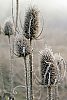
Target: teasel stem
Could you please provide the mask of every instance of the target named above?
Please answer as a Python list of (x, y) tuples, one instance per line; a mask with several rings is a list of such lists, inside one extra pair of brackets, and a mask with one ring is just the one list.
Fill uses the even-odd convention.
[(58, 84), (56, 84), (55, 87), (55, 100), (59, 100), (59, 96), (58, 89)]
[(25, 80), (26, 88), (26, 100), (29, 100), (28, 91), (28, 78), (27, 67), (26, 61), (26, 57), (24, 57), (25, 69), (25, 76), (26, 82)]
[(9, 38), (9, 47), (10, 51), (9, 49), (10, 53), (10, 72), (11, 84), (11, 90), (10, 91), (12, 96), (13, 94), (13, 63), (12, 65), (13, 61), (13, 53), (11, 48), (11, 44), (10, 37)]
[(33, 95), (32, 82), (32, 49), (31, 51), (32, 44), (32, 40), (30, 34), (31, 36), (30, 31), (31, 24), (32, 17), (32, 15), (30, 20), (29, 27), (29, 36), (30, 48), (30, 53), (29, 58), (30, 70), (30, 100), (33, 100)]
[[(33, 100), (33, 95), (32, 82), (32, 51), (29, 56), (29, 60), (30, 68), (30, 100)], [(31, 48), (31, 44), (32, 46), (31, 42), (31, 38), (30, 41), (30, 50)]]
[(3, 74), (2, 70), (3, 70), (1, 67), (1, 71), (2, 81), (2, 98), (3, 96), (5, 87), (4, 89), (4, 83)]
[(13, 0), (12, 1), (12, 16), (13, 23), (14, 25), (14, 20), (13, 9), (14, 11), (13, 4)]
[[(12, 19), (14, 26), (15, 31), (16, 29), (14, 17), (14, 11), (13, 4), (13, 0), (12, 1)], [(16, 32), (13, 34), (16, 35)]]
[(28, 98), (28, 78), (27, 67), (26, 60), (25, 51), (25, 47), (23, 47), (24, 58), (25, 70), (25, 76), (26, 82), (25, 80), (26, 88), (26, 100), (30, 100)]
[[(31, 50), (29, 57), (30, 70), (30, 100), (33, 100), (33, 95), (32, 82), (32, 53), (31, 49), (32, 45), (32, 40), (33, 39), (29, 38), (30, 45), (30, 52)], [(30, 38), (30, 29), (32, 17), (31, 16), (29, 27), (29, 36)]]
[(19, 3), (19, 0), (16, 0), (16, 30), (18, 26), (18, 15), (19, 5), (18, 7)]
[(9, 46), (10, 44), (10, 36), (8, 36), (9, 42)]
[(53, 87), (49, 86), (47, 88), (47, 100), (53, 100), (52, 97), (52, 88)]

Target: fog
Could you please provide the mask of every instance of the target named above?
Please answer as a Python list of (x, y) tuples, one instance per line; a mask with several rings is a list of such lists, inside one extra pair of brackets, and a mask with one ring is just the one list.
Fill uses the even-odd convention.
[[(53, 27), (57, 27), (57, 25), (62, 28), (63, 26), (63, 28), (67, 28), (66, 26), (67, 24), (67, 12), (66, 14), (67, 10), (67, 0), (19, 0), (19, 2), (20, 8), (18, 9), (22, 9), (21, 12), (25, 12), (23, 11), (28, 7), (26, 6), (32, 5), (36, 5), (39, 9), (41, 13), (41, 14), (46, 20), (49, 24), (51, 26), (50, 24), (52, 23), (52, 27), (55, 28)], [(11, 16), (11, 4), (12, 0), (4, 0), (0, 0), (0, 23), (6, 19), (7, 17)], [(15, 4), (16, 0), (13, 0), (14, 2), (14, 6), (15, 8)]]
[[(59, 44), (60, 42), (62, 45), (66, 45), (67, 41), (66, 37), (67, 35), (67, 0), (19, 0), (19, 14), (21, 11), (22, 18), (21, 16), (22, 22), (24, 17), (25, 11), (26, 11), (28, 6), (33, 5), (37, 6), (38, 10), (39, 8), (40, 14), (44, 19), (44, 33), (48, 33), (47, 34), (46, 38), (47, 37), (46, 43), (47, 43), (50, 44), (50, 45), (53, 44), (55, 45), (55, 43)], [(3, 24), (3, 23), (7, 18), (11, 16), (11, 6), (12, 6), (11, 4), (12, 0), (0, 0), (0, 23)], [(13, 0), (14, 4), (14, 14), (15, 16), (16, 1), (17, 0)], [(49, 42), (47, 41), (50, 37), (51, 39)]]

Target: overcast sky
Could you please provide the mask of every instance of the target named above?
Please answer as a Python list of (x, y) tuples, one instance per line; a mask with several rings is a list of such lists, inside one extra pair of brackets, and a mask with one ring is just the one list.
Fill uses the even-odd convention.
[[(62, 28), (62, 27), (67, 28), (66, 25), (67, 27), (67, 0), (19, 0), (19, 3), (21, 7), (23, 13), (24, 13), (23, 9), (24, 11), (26, 9), (28, 5), (33, 4), (31, 5), (36, 5), (39, 9), (41, 13), (41, 14), (46, 20), (49, 24), (48, 26), (52, 25), (50, 26), (54, 27), (55, 26), (56, 27), (58, 23), (58, 26)], [(11, 16), (11, 1), (13, 0), (0, 0), (0, 22), (4, 21), (7, 17)], [(15, 5), (16, 0), (14, 0), (14, 7)]]
[[(45, 39), (44, 40), (44, 44), (47, 43), (45, 44), (52, 45), (63, 45), (64, 47), (64, 44), (66, 48), (67, 46), (67, 0), (19, 0), (19, 4), (21, 12), (22, 18), (21, 16), (22, 21), (24, 17), (24, 14), (28, 6), (32, 5), (36, 5), (37, 7), (40, 11), (41, 16), (43, 16), (45, 25), (44, 24), (44, 29), (45, 29), (43, 33), (46, 35), (43, 35), (47, 38)], [(6, 18), (11, 16), (11, 1), (13, 0), (0, 0), (0, 23), (3, 23), (6, 19)], [(60, 53), (60, 51), (61, 50), (63, 54), (64, 54), (65, 57), (67, 53), (67, 48), (65, 49), (66, 51), (65, 53), (63, 48), (63, 51), (62, 51), (62, 47), (61, 49), (60, 48), (57, 49), (60, 49), (59, 51)], [(14, 0), (14, 8), (15, 6), (15, 4), (16, 0)], [(14, 15), (15, 13), (15, 9), (14, 10)]]

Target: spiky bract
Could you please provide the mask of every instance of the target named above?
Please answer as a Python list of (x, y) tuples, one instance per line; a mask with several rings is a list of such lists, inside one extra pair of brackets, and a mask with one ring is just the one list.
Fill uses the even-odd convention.
[(29, 39), (34, 39), (35, 38), (37, 33), (38, 33), (39, 27), (38, 13), (38, 10), (33, 7), (31, 8), (29, 8), (29, 9), (26, 13), (24, 25), (24, 35), (27, 39), (31, 38)]
[(59, 79), (61, 83), (64, 79), (66, 70), (66, 63), (62, 56), (61, 55), (56, 53), (54, 56), (55, 56), (55, 60), (57, 65), (58, 75), (58, 81)]
[(19, 58), (20, 57), (25, 57), (30, 54), (30, 48), (28, 43), (26, 39), (24, 39), (20, 38), (16, 40), (16, 52)]
[[(44, 85), (49, 85), (47, 84), (53, 85), (55, 81), (56, 77), (56, 68), (54, 60), (54, 58), (53, 54), (51, 50), (47, 48), (46, 47), (43, 53), (42, 52), (41, 63), (41, 69), (42, 83)], [(49, 81), (49, 72), (50, 74), (50, 84)], [(48, 68), (49, 65), (49, 70)]]

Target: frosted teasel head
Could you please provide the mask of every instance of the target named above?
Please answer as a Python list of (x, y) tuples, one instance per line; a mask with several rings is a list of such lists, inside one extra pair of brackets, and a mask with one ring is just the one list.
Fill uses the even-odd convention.
[(16, 53), (18, 57), (25, 57), (30, 54), (30, 48), (28, 42), (25, 38), (23, 39), (22, 37), (18, 37), (18, 39), (17, 37), (15, 42), (17, 43), (15, 43), (16, 47), (15, 45), (16, 51)]
[(39, 12), (36, 8), (32, 7), (31, 8), (30, 7), (26, 13), (24, 25), (24, 35), (27, 39), (31, 39), (31, 40), (35, 38), (37, 33), (38, 33), (39, 29), (39, 17), (38, 19), (39, 15)]
[(9, 37), (14, 34), (14, 28), (13, 23), (9, 20), (5, 22), (4, 27), (4, 31), (5, 35), (7, 35)]
[(56, 66), (55, 61), (52, 50), (48, 48), (45, 48), (41, 53), (41, 72), (42, 84), (45, 85), (54, 85), (56, 77)]
[(57, 64), (58, 76), (59, 80), (62, 81), (63, 81), (66, 73), (66, 63), (64, 59), (60, 54), (56, 53), (55, 55), (54, 53), (56, 64)]
[(46, 46), (44, 50), (40, 51), (41, 56), (45, 58), (43, 59), (47, 62), (54, 62), (55, 58), (53, 54), (52, 49), (50, 49), (50, 48)]

